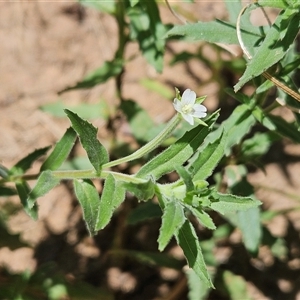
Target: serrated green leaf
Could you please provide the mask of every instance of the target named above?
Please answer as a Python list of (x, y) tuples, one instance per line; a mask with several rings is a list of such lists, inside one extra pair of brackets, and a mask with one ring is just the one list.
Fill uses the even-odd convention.
[(76, 133), (73, 128), (69, 127), (63, 136), (60, 141), (57, 142), (53, 150), (46, 160), (45, 160), (40, 169), (40, 171), (49, 170), (57, 170), (63, 163), (67, 158), (69, 154), (75, 143), (77, 137)]
[(122, 182), (122, 186), (127, 190), (132, 193), (141, 201), (145, 201), (153, 198), (155, 190), (155, 183), (151, 177), (151, 175), (148, 180), (140, 183)]
[(189, 221), (185, 221), (185, 222), (175, 235), (177, 242), (182, 249), (186, 258), (188, 262), (189, 267), (192, 268), (199, 278), (205, 285), (209, 287), (213, 287), (213, 284), (206, 268), (206, 265), (203, 257), (202, 252), (198, 238), (195, 231), (193, 227)]
[(114, 61), (107, 61), (99, 68), (87, 75), (87, 76), (83, 78), (84, 79), (73, 86), (66, 88), (59, 92), (59, 94), (64, 93), (64, 92), (76, 89), (82, 89), (91, 88), (101, 83), (106, 82), (109, 78), (114, 77), (118, 75), (122, 72), (124, 63), (123, 60), (117, 59), (112, 60)]
[(146, 220), (154, 218), (158, 218), (162, 216), (162, 212), (161, 209), (158, 204), (152, 202), (152, 201), (148, 201), (144, 203), (141, 203), (138, 207), (131, 211), (127, 219), (128, 224), (133, 225)]
[(123, 186), (122, 187), (122, 182), (116, 181), (114, 177), (110, 174), (107, 178), (105, 182), (101, 197), (99, 210), (98, 212), (96, 225), (95, 230), (99, 230), (104, 228), (109, 222), (116, 208), (118, 208), (120, 204), (124, 201), (125, 197), (125, 190)]
[[(170, 30), (166, 34), (167, 37), (176, 36), (184, 36), (190, 40), (194, 40), (196, 41), (203, 40), (207, 42), (214, 43), (235, 44), (239, 44), (236, 32), (236, 26), (232, 24), (219, 20), (208, 22), (199, 22), (192, 24), (179, 25), (175, 26)], [(243, 35), (248, 42), (252, 42), (253, 45), (256, 44), (257, 40), (261, 38), (261, 36), (246, 29), (242, 28)]]
[(187, 204), (184, 204), (191, 212), (197, 219), (200, 223), (202, 225), (205, 227), (210, 228), (208, 229), (215, 230), (216, 228), (216, 227), (211, 217), (204, 211), (201, 208), (197, 207), (197, 208)]
[(88, 179), (80, 180), (75, 179), (73, 182), (74, 184), (74, 188), (77, 199), (78, 199), (83, 211), (83, 219), (85, 220), (87, 228), (91, 236), (95, 235), (97, 231), (96, 227), (99, 208), (100, 204), (100, 200), (98, 192), (94, 185), (92, 181)]
[[(237, 91), (246, 83), (253, 78), (261, 74), (282, 59), (289, 49), (297, 35), (299, 30), (300, 20), (296, 11), (289, 10), (287, 9), (280, 14), (277, 18), (275, 22), (267, 33), (266, 37), (253, 57), (249, 62), (245, 71), (242, 77), (240, 78), (238, 83), (234, 86), (234, 90)], [(286, 31), (283, 37), (283, 31)]]
[(36, 185), (34, 187), (30, 193), (27, 200), (28, 206), (31, 210), (33, 208), (38, 198), (43, 196), (47, 193), (57, 185), (59, 184), (60, 180), (53, 175), (52, 171), (48, 170), (47, 171), (43, 171), (38, 178)]
[(82, 119), (76, 114), (66, 109), (65, 111), (72, 124), (73, 129), (76, 131), (79, 136), (81, 144), (86, 151), (90, 161), (97, 173), (100, 173), (102, 165), (108, 162), (108, 154), (106, 150), (97, 138), (97, 129), (93, 125)]
[(225, 214), (226, 212), (239, 211), (241, 210), (244, 211), (254, 207), (261, 205), (261, 202), (257, 200), (250, 197), (244, 197), (235, 195), (227, 194), (222, 194), (215, 191), (214, 190), (211, 194), (211, 201), (210, 208), (220, 213), (221, 214)]
[(34, 162), (42, 156), (46, 154), (46, 153), (50, 148), (51, 147), (46, 147), (44, 148), (38, 149), (28, 155), (19, 161), (14, 167), (9, 170), (10, 175), (20, 175), (25, 173), (31, 166), (33, 162)]
[(176, 171), (179, 175), (182, 180), (183, 178), (184, 183), (186, 187), (186, 192), (188, 193), (194, 191), (194, 183), (193, 183), (191, 175), (183, 166), (179, 165), (174, 167)]
[(30, 194), (31, 190), (27, 182), (23, 181), (19, 181), (15, 183), (18, 194), (24, 209), (27, 214), (34, 220), (36, 220), (38, 216), (37, 209), (37, 207), (35, 203), (30, 203), (29, 198), (28, 198)]
[(220, 137), (214, 142), (209, 144), (202, 150), (200, 150), (197, 158), (193, 158), (189, 164), (189, 169), (192, 174), (194, 180), (202, 180), (208, 178), (212, 173), (215, 168), (221, 159), (225, 154), (227, 139), (227, 135), (222, 133)]
[(159, 251), (163, 251), (169, 242), (172, 237), (181, 227), (184, 223), (186, 219), (184, 212), (183, 207), (180, 202), (176, 199), (169, 200), (169, 201), (163, 198), (162, 197), (162, 201), (164, 201), (164, 206), (163, 211), (162, 222), (159, 233), (158, 242), (159, 246), (158, 247)]
[(211, 119), (207, 120), (208, 127), (204, 127), (200, 125), (189, 131), (185, 133), (183, 137), (182, 137), (172, 145), (153, 159), (147, 163), (140, 169), (136, 175), (139, 178), (144, 178), (150, 175), (157, 180), (163, 175), (174, 170), (174, 165), (181, 165), (186, 162), (202, 143), (204, 139), (208, 134), (210, 130), (210, 128), (215, 122), (219, 114), (215, 114)]

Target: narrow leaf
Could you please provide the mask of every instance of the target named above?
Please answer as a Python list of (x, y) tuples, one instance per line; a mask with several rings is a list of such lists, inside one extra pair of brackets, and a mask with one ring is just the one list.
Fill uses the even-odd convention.
[(127, 14), (130, 20), (130, 32), (131, 38), (137, 40), (141, 51), (148, 62), (155, 68), (157, 72), (161, 72), (163, 67), (163, 57), (165, 45), (165, 40), (163, 37), (165, 33), (165, 26), (161, 22), (158, 9), (157, 4), (155, 0), (150, 0), (146, 1), (140, 1), (136, 6), (132, 7), (127, 10)]
[[(6, 247), (10, 249), (11, 250), (15, 250), (19, 248), (28, 247), (29, 247), (29, 244), (23, 241), (21, 236), (21, 232), (20, 234), (13, 234), (6, 224), (4, 220), (2, 219), (0, 223), (0, 238), (1, 236), (0, 243), (0, 248)], [(3, 286), (5, 286), (9, 288), (10, 284), (7, 283), (9, 282), (2, 281), (0, 287), (1, 285), (1, 293), (0, 291), (1, 298), (5, 297), (7, 299), (4, 295), (3, 290)], [(13, 280), (13, 282), (17, 282), (15, 281)]]
[(140, 183), (122, 182), (122, 186), (127, 190), (132, 193), (141, 201), (145, 201), (153, 198), (155, 190), (155, 184), (150, 175), (150, 177), (147, 181)]
[(262, 233), (260, 218), (260, 211), (258, 207), (254, 207), (246, 211), (238, 211), (237, 214), (238, 226), (240, 229), (242, 233), (242, 237), (246, 248), (250, 253), (257, 254), (260, 243), (261, 243)]
[(156, 79), (151, 79), (147, 77), (146, 78), (142, 78), (139, 83), (150, 91), (154, 92), (163, 97), (167, 99), (171, 99), (173, 96), (173, 91), (170, 91), (170, 88), (165, 84), (164, 84)]
[(146, 202), (141, 204), (130, 213), (127, 219), (128, 224), (129, 224), (133, 225), (146, 220), (154, 218), (160, 218), (162, 217), (162, 213), (161, 209), (158, 204), (152, 202), (152, 201), (148, 201)]
[(200, 223), (202, 225), (205, 227), (210, 228), (208, 229), (215, 230), (216, 228), (216, 227), (213, 221), (209, 215), (204, 211), (200, 208), (197, 208), (187, 204), (184, 204), (191, 212), (197, 219)]
[(169, 200), (171, 201), (164, 200), (165, 204), (165, 206), (163, 209), (162, 223), (159, 234), (158, 243), (159, 245), (158, 250), (163, 251), (169, 242), (172, 237), (181, 227), (185, 221), (186, 219), (184, 213), (183, 207), (177, 199), (173, 199), (175, 200)]
[(194, 191), (194, 184), (191, 175), (183, 166), (179, 165), (174, 167), (176, 171), (179, 175), (182, 180), (183, 178), (184, 183), (186, 187), (186, 193)]
[(90, 179), (85, 179), (83, 180), (74, 180), (74, 187), (76, 196), (78, 199), (83, 211), (83, 219), (85, 220), (87, 228), (91, 236), (95, 235), (97, 231), (95, 228), (100, 203), (99, 199), (99, 195), (97, 190)]
[(17, 194), (16, 190), (13, 189), (9, 187), (4, 186), (0, 186), (0, 197), (11, 196), (15, 195)]
[(66, 109), (65, 111), (72, 124), (73, 129), (76, 131), (79, 136), (81, 144), (86, 151), (90, 161), (97, 173), (100, 173), (102, 165), (108, 162), (108, 154), (106, 150), (97, 138), (97, 129), (93, 125), (82, 119), (76, 114)]
[(257, 200), (250, 197), (244, 197), (235, 195), (227, 194), (223, 194), (213, 191), (211, 195), (213, 199), (214, 200), (211, 200), (210, 208), (222, 214), (226, 213), (227, 212), (237, 211), (241, 210), (244, 211), (257, 206), (261, 205), (261, 202)]
[(193, 227), (189, 221), (186, 221), (176, 234), (176, 238), (177, 242), (182, 249), (187, 260), (190, 268), (192, 268), (199, 278), (205, 285), (209, 287), (214, 287), (206, 267), (206, 265), (203, 257), (202, 252), (198, 238), (195, 231)]
[(184, 267), (182, 261), (174, 257), (164, 253), (150, 252), (140, 251), (118, 250), (111, 250), (110, 252), (111, 254), (115, 254), (118, 256), (124, 256), (129, 257), (140, 262), (144, 265), (163, 267), (171, 268), (173, 269), (180, 270)]
[(44, 162), (39, 170), (43, 171), (48, 169), (49, 170), (57, 170), (62, 164), (65, 161), (74, 145), (77, 136), (75, 131), (71, 128), (72, 127), (68, 128), (64, 135), (61, 139), (55, 146), (52, 152)]
[(16, 182), (16, 188), (22, 204), (25, 211), (33, 220), (37, 220), (38, 215), (37, 211), (37, 207), (35, 203), (33, 205), (29, 203), (28, 198), (29, 195), (31, 190), (30, 189), (29, 185), (24, 181), (18, 181), (20, 182)]
[(36, 185), (34, 187), (30, 193), (27, 200), (28, 204), (28, 206), (31, 210), (35, 204), (36, 200), (40, 197), (41, 197), (47, 193), (57, 185), (59, 184), (60, 180), (54, 177), (52, 172), (49, 170), (45, 171), (43, 171), (38, 178)]
[(140, 169), (136, 175), (137, 177), (142, 178), (148, 177), (151, 174), (152, 177), (157, 180), (163, 175), (174, 170), (174, 165), (181, 165), (186, 162), (202, 143), (209, 132), (211, 127), (214, 123), (219, 114), (217, 114), (207, 121), (208, 126), (204, 127), (200, 125), (189, 131), (182, 137), (172, 145), (160, 154), (153, 159), (147, 163)]
[[(296, 10), (294, 11), (287, 9), (280, 14), (277, 18), (275, 22), (267, 33), (267, 35), (265, 39), (253, 57), (249, 62), (245, 71), (243, 75), (240, 79), (238, 83), (234, 86), (234, 90), (237, 91), (246, 83), (253, 78), (261, 74), (269, 68), (281, 60), (287, 52), (293, 43), (298, 33), (299, 29), (300, 20)], [(282, 36), (282, 32), (286, 32), (284, 36)]]
[(9, 170), (9, 173), (12, 175), (20, 175), (25, 173), (31, 166), (33, 162), (34, 162), (42, 156), (46, 154), (46, 153), (50, 148), (51, 147), (47, 147), (39, 149), (38, 149), (28, 155), (17, 163), (13, 168)]
[(274, 1), (266, 0), (259, 0), (256, 2), (260, 5), (258, 6), (267, 7), (271, 7), (283, 9), (288, 8), (289, 4), (290, 5), (287, 0), (278, 0)]
[(82, 89), (91, 88), (101, 83), (106, 82), (109, 78), (114, 77), (118, 75), (122, 72), (123, 66), (123, 61), (119, 59), (115, 59), (112, 61), (107, 61), (99, 68), (86, 76), (84, 79), (73, 86), (67, 88), (59, 92), (60, 94), (64, 92), (76, 89)]
[[(91, 120), (94, 119), (101, 119), (106, 120), (109, 118), (110, 114), (109, 107), (106, 101), (102, 99), (97, 103), (80, 103), (74, 106), (68, 105), (68, 109), (75, 113), (80, 114), (81, 117), (87, 119)], [(41, 107), (42, 111), (46, 112), (51, 115), (57, 117), (61, 118), (65, 118), (65, 114), (64, 109), (66, 108), (66, 104), (61, 100), (56, 101), (58, 102), (46, 104), (42, 106)]]
[(189, 169), (192, 174), (194, 180), (202, 180), (208, 178), (212, 173), (215, 168), (221, 159), (225, 154), (227, 139), (227, 135), (222, 133), (220, 137), (216, 139), (213, 143), (208, 144), (204, 149), (199, 151), (198, 157), (193, 159), (190, 163), (190, 167)]
[(235, 108), (231, 115), (220, 125), (218, 129), (210, 133), (207, 137), (204, 142), (201, 146), (198, 151), (200, 153), (206, 148), (209, 143), (212, 143), (219, 139), (222, 134), (224, 135), (224, 138), (227, 137), (226, 140), (225, 155), (229, 155), (232, 147), (240, 142), (245, 135), (250, 131), (252, 127), (256, 122), (256, 120), (248, 106), (243, 104)]
[(271, 119), (272, 124), (275, 128), (276, 130), (274, 131), (284, 137), (291, 139), (292, 141), (296, 143), (300, 143), (300, 135), (298, 129), (295, 124), (296, 123), (290, 123), (280, 117), (272, 115), (269, 115), (270, 121)]
[[(177, 25), (167, 32), (167, 37), (176, 36), (184, 36), (188, 39), (197, 41), (202, 40), (212, 43), (237, 44), (239, 44), (237, 37), (235, 25), (219, 20), (208, 22), (198, 22), (194, 24)], [(256, 43), (256, 41), (262, 37), (258, 35), (242, 28), (245, 40), (252, 41), (252, 45)]]
[(120, 204), (124, 201), (125, 197), (125, 190), (123, 187), (121, 182), (115, 180), (115, 178), (110, 174), (106, 179), (102, 193), (100, 204), (96, 221), (95, 230), (99, 230), (104, 228), (109, 222), (116, 208), (118, 208)]

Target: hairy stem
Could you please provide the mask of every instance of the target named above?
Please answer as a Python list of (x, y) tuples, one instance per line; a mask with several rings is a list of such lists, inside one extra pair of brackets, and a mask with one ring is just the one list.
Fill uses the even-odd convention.
[(135, 152), (127, 156), (107, 163), (102, 166), (103, 168), (107, 168), (118, 165), (122, 163), (131, 161), (139, 158), (149, 153), (159, 146), (174, 130), (177, 126), (181, 120), (181, 115), (177, 113), (168, 123), (164, 130), (159, 133), (155, 138)]

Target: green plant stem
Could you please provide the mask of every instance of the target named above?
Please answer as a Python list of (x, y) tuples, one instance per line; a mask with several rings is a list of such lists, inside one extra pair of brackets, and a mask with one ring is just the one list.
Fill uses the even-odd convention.
[[(147, 181), (143, 179), (136, 178), (131, 175), (115, 172), (107, 170), (103, 170), (100, 175), (97, 175), (94, 169), (90, 169), (88, 170), (75, 170), (53, 171), (53, 177), (63, 180), (78, 179), (92, 179), (99, 178), (106, 179), (110, 173), (112, 175), (116, 178), (115, 179), (133, 183), (143, 183)], [(16, 182), (22, 180), (22, 181), (37, 180), (41, 173), (31, 174), (19, 175), (11, 176), (5, 179), (0, 180), (0, 186), (7, 182)]]
[[(128, 35), (126, 29), (127, 29), (127, 25), (124, 18), (125, 14), (125, 11), (124, 2), (119, 0), (116, 0), (116, 13), (115, 15), (118, 26), (118, 49), (116, 53), (115, 54), (115, 59), (119, 59), (123, 60), (124, 58), (124, 53), (126, 44), (128, 40)], [(123, 67), (121, 72), (115, 77), (117, 93), (118, 96), (121, 101), (123, 100), (122, 91), (122, 79), (124, 72), (124, 67)]]
[[(149, 153), (159, 146), (173, 132), (181, 120), (181, 116), (178, 112), (167, 124), (166, 126), (155, 138), (135, 152), (127, 156), (107, 163), (102, 166), (103, 169), (118, 165), (119, 164), (137, 159)], [(137, 183), (142, 183), (146, 181), (144, 179), (136, 178), (134, 176), (107, 170), (102, 170), (98, 176), (94, 169), (89, 169), (87, 170), (73, 170), (53, 171), (53, 177), (63, 180), (74, 179), (82, 179), (87, 178), (91, 179), (96, 178), (107, 178), (110, 173), (117, 179), (128, 182)], [(35, 180), (39, 177), (41, 173), (31, 174), (8, 176), (7, 178), (0, 180), (0, 185), (9, 182), (16, 182), (22, 180), (26, 181), (29, 180)]]
[(164, 130), (159, 133), (156, 137), (135, 152), (127, 156), (107, 163), (102, 166), (104, 170), (104, 168), (108, 168), (114, 166), (137, 159), (149, 153), (159, 146), (175, 129), (181, 120), (181, 116), (178, 112), (168, 123)]

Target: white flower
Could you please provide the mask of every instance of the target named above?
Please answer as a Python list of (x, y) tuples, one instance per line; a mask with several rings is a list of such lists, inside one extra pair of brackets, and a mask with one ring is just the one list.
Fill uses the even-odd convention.
[(173, 104), (176, 111), (178, 111), (187, 122), (192, 125), (194, 124), (194, 117), (199, 118), (204, 118), (207, 114), (207, 108), (203, 105), (195, 103), (196, 99), (196, 94), (193, 90), (188, 89), (184, 91), (182, 95), (181, 100), (175, 98)]

